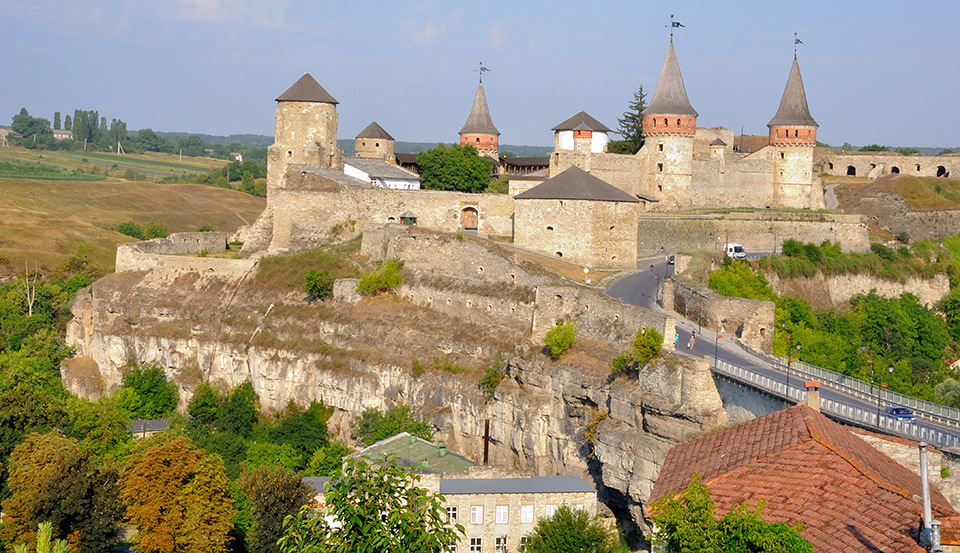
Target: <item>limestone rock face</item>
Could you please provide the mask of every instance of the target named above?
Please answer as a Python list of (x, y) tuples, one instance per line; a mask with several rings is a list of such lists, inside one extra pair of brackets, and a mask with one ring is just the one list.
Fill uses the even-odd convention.
[[(78, 294), (67, 336), (78, 356), (61, 367), (65, 382), (76, 394), (87, 395), (106, 393), (120, 385), (125, 366), (131, 358), (159, 364), (180, 387), (181, 410), (201, 380), (225, 390), (249, 379), (265, 409), (281, 410), (291, 399), (302, 406), (317, 400), (336, 409), (328, 427), (342, 439), (350, 439), (350, 422), (368, 408), (385, 409), (403, 401), (431, 420), (449, 449), (482, 463), (485, 420), (490, 422), (489, 464), (547, 474), (577, 474), (597, 485), (601, 501), (622, 520), (643, 529), (642, 511), (669, 447), (726, 421), (720, 399), (706, 365), (687, 356), (668, 352), (637, 374), (610, 377), (609, 362), (623, 346), (584, 336), (557, 362), (544, 355), (542, 343), (512, 320), (502, 321), (492, 314), (485, 321), (477, 310), (466, 318), (392, 297), (368, 298), (355, 302), (306, 302), (302, 292), (260, 289), (240, 276), (170, 273), (158, 271), (109, 275)], [(478, 384), (484, 369), (498, 353), (508, 359), (506, 376), (488, 402)], [(446, 361), (466, 369), (443, 369)], [(427, 370), (412, 370), (413, 359)]]

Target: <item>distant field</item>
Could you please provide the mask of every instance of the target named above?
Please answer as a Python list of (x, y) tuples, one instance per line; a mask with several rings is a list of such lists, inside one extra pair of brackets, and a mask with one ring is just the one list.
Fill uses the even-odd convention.
[(202, 157), (185, 157), (181, 160), (177, 155), (160, 153), (126, 154), (105, 153), (101, 152), (31, 150), (20, 148), (0, 148), (0, 162), (26, 162), (59, 168), (71, 171), (76, 170), (95, 175), (118, 176), (129, 170), (154, 178), (173, 176), (179, 177), (188, 174), (201, 172), (205, 173), (212, 169), (222, 167), (228, 161)]
[(84, 244), (92, 263), (106, 272), (113, 271), (116, 245), (133, 239), (109, 229), (127, 220), (143, 225), (149, 221), (168, 226), (168, 232), (195, 231), (201, 226), (210, 225), (217, 231), (235, 231), (239, 226), (252, 223), (265, 207), (265, 200), (238, 191), (197, 185), (158, 184), (110, 178), (97, 182), (0, 178), (0, 278), (23, 270), (24, 262), (36, 263), (51, 270), (76, 251), (77, 245)]

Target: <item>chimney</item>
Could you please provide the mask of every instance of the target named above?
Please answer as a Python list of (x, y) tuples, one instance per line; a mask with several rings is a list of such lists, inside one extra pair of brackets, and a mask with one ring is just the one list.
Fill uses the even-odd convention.
[(923, 509), (923, 526), (920, 543), (929, 552), (941, 552), (943, 549), (940, 543), (939, 521), (933, 520), (932, 514), (926, 450), (927, 444), (924, 442), (918, 442), (920, 457), (921, 481), (921, 489)]
[(820, 412), (820, 395), (819, 391), (820, 385), (819, 381), (805, 381), (806, 397), (806, 402), (808, 406), (816, 412)]
[(442, 457), (446, 455), (445, 442), (441, 441), (437, 443), (438, 449), (438, 457)]

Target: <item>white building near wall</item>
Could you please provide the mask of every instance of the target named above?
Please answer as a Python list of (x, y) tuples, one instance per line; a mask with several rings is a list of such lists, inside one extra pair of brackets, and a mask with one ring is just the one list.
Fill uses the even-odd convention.
[(420, 189), (420, 180), (419, 176), (399, 168), (380, 159), (364, 158), (349, 158), (344, 160), (343, 172), (346, 175), (382, 188), (407, 190)]

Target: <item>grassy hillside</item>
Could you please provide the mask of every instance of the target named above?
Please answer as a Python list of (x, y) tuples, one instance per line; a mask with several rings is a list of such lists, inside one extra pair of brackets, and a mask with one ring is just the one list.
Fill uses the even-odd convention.
[(22, 148), (0, 148), (0, 162), (27, 163), (53, 167), (69, 171), (79, 171), (87, 174), (120, 177), (129, 170), (144, 176), (148, 181), (170, 176), (178, 177), (192, 173), (205, 173), (212, 169), (222, 167), (228, 161), (203, 157), (180, 157), (175, 155), (159, 153), (126, 154), (74, 151), (30, 150)]
[(196, 231), (200, 226), (210, 225), (217, 231), (233, 231), (242, 225), (252, 223), (265, 206), (265, 200), (237, 191), (197, 185), (156, 184), (151, 182), (134, 182), (113, 178), (95, 182), (0, 178), (0, 278), (23, 271), (25, 261), (51, 270), (76, 251), (78, 245), (84, 245), (92, 264), (106, 272), (113, 271), (116, 244), (133, 240), (111, 229), (126, 221), (133, 221), (141, 225), (151, 221), (167, 226), (169, 232)]
[(847, 211), (856, 212), (856, 206), (861, 198), (875, 192), (882, 192), (901, 196), (914, 211), (960, 210), (960, 180), (935, 177), (919, 177), (904, 175), (888, 175), (872, 182), (863, 177), (823, 177), (823, 183), (828, 184), (838, 183), (837, 194), (840, 204), (840, 208)]

